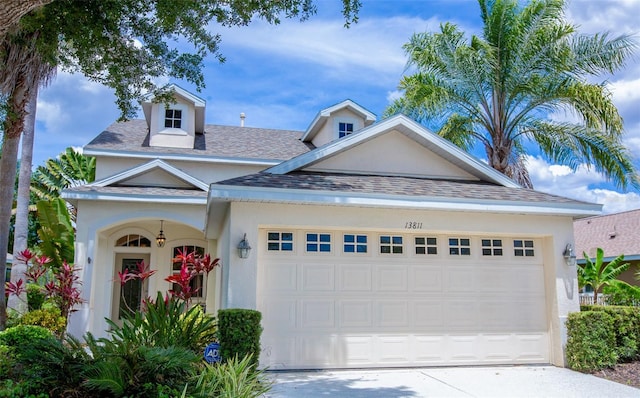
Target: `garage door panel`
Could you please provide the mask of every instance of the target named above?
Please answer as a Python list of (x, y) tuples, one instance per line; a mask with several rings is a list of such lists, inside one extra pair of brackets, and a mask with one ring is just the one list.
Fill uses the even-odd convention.
[(302, 291), (335, 291), (335, 266), (331, 264), (330, 265), (314, 264), (304, 264), (302, 267)]
[(408, 302), (404, 301), (379, 301), (375, 303), (377, 310), (377, 318), (379, 326), (384, 327), (398, 328), (401, 330), (405, 330), (409, 324)]
[(373, 327), (372, 304), (371, 300), (360, 300), (356, 301), (340, 301), (338, 302), (340, 318), (340, 326), (347, 328), (369, 328)]
[(297, 264), (277, 264), (271, 264), (265, 269), (266, 281), (270, 291), (277, 292), (291, 292), (297, 290)]
[(529, 331), (541, 331), (546, 330), (546, 309), (536, 303), (540, 300), (544, 300), (544, 297), (539, 297), (539, 300), (532, 299), (528, 300), (519, 300), (515, 302), (515, 304), (519, 310), (514, 313), (514, 323), (518, 328), (518, 330)]
[(295, 330), (297, 326), (298, 313), (297, 308), (297, 300), (293, 299), (274, 299), (266, 300), (262, 314), (263, 318), (273, 329)]
[(515, 282), (512, 277), (512, 270), (508, 267), (482, 266), (481, 272), (477, 272), (475, 281), (479, 292), (486, 292), (493, 293), (500, 292), (505, 293), (512, 290)]
[(335, 304), (333, 300), (311, 299), (306, 299), (301, 302), (301, 314), (299, 327), (302, 329), (315, 329), (319, 328), (328, 329), (335, 329)]
[(339, 289), (346, 292), (353, 291), (357, 292), (366, 291), (372, 291), (372, 268), (368, 265), (350, 265), (342, 264), (338, 267), (340, 268)]
[(410, 282), (411, 291), (418, 292), (442, 292), (443, 288), (442, 279), (442, 269), (439, 267), (422, 265), (424, 266), (412, 266)]
[(461, 330), (459, 329), (468, 330), (473, 329), (478, 323), (479, 316), (476, 301), (471, 298), (464, 300), (457, 300), (444, 303), (445, 326), (453, 329), (454, 330)]
[(408, 286), (407, 266), (399, 265), (392, 266), (379, 266), (377, 269), (377, 287), (379, 291), (398, 292), (407, 292)]
[(530, 334), (521, 333), (515, 336), (517, 340), (517, 354), (514, 361), (524, 363), (541, 362), (546, 360), (546, 356), (540, 354), (548, 352), (548, 337), (546, 333)]
[(271, 368), (276, 369), (284, 369), (289, 367), (293, 363), (298, 363), (297, 358), (297, 348), (296, 344), (297, 340), (294, 338), (286, 337), (282, 334), (263, 334), (261, 338), (261, 344), (262, 348), (260, 362), (263, 363), (268, 363)]
[(306, 364), (307, 367), (331, 367), (337, 361), (336, 348), (338, 340), (337, 335), (329, 334), (314, 334), (312, 335), (301, 335), (296, 338), (299, 347), (297, 361)]
[(524, 293), (536, 293), (540, 292), (540, 286), (544, 286), (544, 274), (542, 266), (530, 266), (528, 267), (523, 267), (519, 269), (520, 274), (518, 286), (520, 291)]
[(479, 346), (478, 341), (479, 337), (476, 335), (453, 335), (448, 340), (448, 352), (450, 352), (450, 360), (456, 363), (475, 363), (480, 362), (481, 358), (477, 351)]
[(446, 273), (446, 282), (445, 291), (456, 293), (467, 293), (477, 290), (476, 279), (475, 277), (476, 267), (470, 267), (466, 266), (462, 267), (456, 266), (445, 267)]
[(341, 356), (345, 364), (351, 364), (352, 367), (365, 366), (369, 366), (375, 363), (373, 356), (375, 347), (374, 342), (374, 336), (368, 335), (354, 335), (350, 336), (346, 336), (341, 339), (342, 343), (338, 343), (341, 349)]
[(418, 330), (426, 329), (435, 330), (442, 330), (444, 326), (443, 308), (443, 304), (438, 298), (430, 301), (417, 301), (413, 303), (413, 316), (414, 324)]
[(514, 325), (513, 324), (517, 310), (511, 302), (499, 301), (484, 301), (478, 304), (481, 309), (481, 315), (479, 318), (479, 323), (481, 330), (494, 331), (501, 331), (512, 330)]
[(446, 363), (447, 359), (445, 354), (447, 345), (445, 337), (440, 335), (435, 336), (425, 335), (418, 335), (414, 337), (412, 347), (414, 354), (414, 361), (418, 364), (441, 364)]
[(393, 335), (389, 336), (379, 336), (376, 341), (375, 355), (377, 356), (377, 362), (387, 365), (398, 364), (403, 364), (411, 361), (410, 348), (410, 340), (409, 336), (403, 335)]

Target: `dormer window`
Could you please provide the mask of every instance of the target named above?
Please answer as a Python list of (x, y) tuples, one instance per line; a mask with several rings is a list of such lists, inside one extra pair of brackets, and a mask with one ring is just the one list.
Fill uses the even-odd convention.
[(354, 129), (354, 125), (353, 123), (343, 122), (339, 122), (338, 125), (338, 138), (342, 138), (353, 133)]
[(182, 126), (182, 110), (174, 109), (165, 109), (165, 119), (164, 128), (175, 128), (180, 129)]

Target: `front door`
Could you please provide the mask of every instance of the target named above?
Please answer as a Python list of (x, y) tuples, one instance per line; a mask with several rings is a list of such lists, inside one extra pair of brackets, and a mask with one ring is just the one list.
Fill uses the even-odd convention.
[(123, 286), (118, 276), (118, 272), (124, 273), (126, 269), (130, 273), (137, 272), (137, 264), (144, 261), (145, 264), (149, 264), (150, 259), (150, 255), (138, 253), (134, 254), (120, 253), (116, 255), (116, 263), (114, 275), (114, 289), (112, 318), (116, 323), (122, 318), (124, 314), (134, 312), (140, 309), (141, 301), (148, 296), (147, 288), (147, 284), (138, 279), (134, 279), (127, 281)]

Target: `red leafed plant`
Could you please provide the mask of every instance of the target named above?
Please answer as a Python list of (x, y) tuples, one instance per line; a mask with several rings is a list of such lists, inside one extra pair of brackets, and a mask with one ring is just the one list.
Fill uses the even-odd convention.
[(67, 320), (70, 313), (75, 311), (74, 307), (83, 302), (79, 287), (80, 283), (79, 278), (75, 272), (79, 270), (74, 266), (64, 262), (60, 268), (54, 270), (47, 265), (53, 261), (49, 257), (37, 255), (32, 251), (28, 249), (21, 252), (14, 259), (25, 263), (27, 267), (27, 271), (25, 272), (26, 282), (20, 279), (14, 283), (6, 282), (6, 290), (8, 294), (13, 294), (19, 296), (26, 291), (26, 285), (29, 284), (42, 286), (47, 297), (51, 298), (59, 308), (63, 317)]
[(179, 288), (168, 290), (173, 297), (189, 302), (191, 298), (199, 292), (200, 288), (192, 288), (191, 281), (198, 275), (208, 275), (216, 266), (220, 266), (220, 259), (218, 258), (212, 260), (209, 254), (201, 255), (194, 251), (190, 252), (184, 252), (178, 249), (178, 254), (173, 260), (174, 263), (180, 263), (181, 265), (179, 273), (168, 276), (165, 281), (175, 284)]
[(57, 273), (53, 274), (55, 279), (45, 284), (45, 289), (49, 297), (53, 298), (60, 308), (62, 316), (68, 319), (69, 314), (75, 311), (74, 307), (83, 302), (78, 285), (80, 284), (78, 275), (76, 273), (77, 269), (73, 264), (69, 264), (65, 261)]
[[(123, 286), (129, 281), (138, 279), (143, 282), (144, 281), (157, 272), (157, 270), (151, 270), (149, 265), (145, 264), (144, 260), (136, 263), (136, 269), (134, 270), (124, 269), (122, 272), (118, 270), (117, 274), (120, 285)], [(123, 296), (123, 300), (122, 302), (125, 306), (127, 310), (131, 313), (135, 312), (131, 306), (132, 303), (127, 303)], [(145, 301), (149, 300), (148, 298), (146, 299), (141, 299), (141, 303), (135, 303), (136, 309), (138, 304), (144, 307)]]

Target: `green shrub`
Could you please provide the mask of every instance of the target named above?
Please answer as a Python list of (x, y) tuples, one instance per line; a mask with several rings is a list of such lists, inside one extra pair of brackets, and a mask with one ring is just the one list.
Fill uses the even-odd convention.
[(247, 356), (240, 360), (236, 357), (231, 358), (224, 363), (211, 365), (206, 365), (199, 378), (196, 387), (200, 397), (252, 398), (261, 396), (267, 393), (271, 389), (271, 385), (264, 377), (263, 372), (256, 369), (253, 365), (253, 361), (251, 357)]
[(591, 311), (599, 311), (607, 313), (612, 317), (616, 344), (616, 352), (619, 358), (619, 362), (628, 362), (637, 359), (640, 353), (640, 308), (636, 307), (618, 306), (602, 306), (594, 305), (589, 307)]
[(219, 340), (221, 348), (221, 355), (223, 361), (229, 360), (236, 357), (243, 358), (250, 355), (252, 366), (257, 366), (259, 360), (260, 350), (260, 337), (262, 332), (262, 328), (260, 324), (262, 314), (258, 311), (247, 309), (224, 309), (218, 311), (219, 327)]
[(28, 283), (26, 286), (28, 311), (32, 311), (41, 309), (44, 302), (46, 298), (46, 295), (42, 287), (34, 283)]
[(34, 325), (43, 327), (49, 330), (57, 336), (62, 336), (66, 328), (66, 321), (64, 317), (62, 317), (60, 310), (56, 307), (51, 307), (47, 308), (43, 308), (36, 310), (30, 311), (23, 315), (17, 322), (19, 325)]
[(20, 325), (9, 328), (4, 331), (0, 332), (0, 345), (4, 345), (12, 347), (19, 347), (30, 344), (36, 340), (47, 339), (52, 337), (52, 333), (47, 329), (39, 326), (27, 325)]
[(196, 353), (201, 354), (208, 343), (214, 340), (217, 332), (216, 319), (204, 313), (201, 307), (197, 305), (187, 310), (184, 301), (171, 298), (166, 302), (159, 292), (155, 302), (147, 304), (147, 310), (143, 313), (125, 314), (121, 326), (107, 319), (111, 329), (110, 333), (114, 341), (121, 341), (134, 346), (183, 347), (191, 350)]
[(588, 372), (597, 370), (615, 365), (618, 359), (614, 326), (614, 320), (612, 316), (605, 312), (599, 311), (586, 311), (584, 312), (570, 313), (566, 324), (568, 338), (566, 348), (567, 361), (570, 368), (575, 370)]
[(13, 365), (8, 373), (5, 380), (11, 380), (11, 383), (5, 382), (0, 389), (0, 396), (40, 396), (39, 393), (46, 392), (50, 397), (72, 396), (71, 391), (75, 390), (82, 383), (79, 377), (84, 361), (84, 351), (79, 355), (53, 336), (51, 332), (39, 326), (21, 325), (6, 330), (0, 334), (0, 341), (10, 347)]
[(15, 364), (15, 360), (13, 356), (11, 348), (5, 345), (0, 345), (0, 380), (8, 379), (10, 372), (14, 368)]
[(131, 352), (126, 344), (106, 344), (99, 347), (92, 347), (94, 359), (82, 372), (85, 380), (83, 386), (91, 393), (86, 396), (97, 396), (124, 397), (154, 398), (162, 395), (175, 397), (180, 395), (189, 381), (196, 377), (198, 366), (201, 362), (201, 357), (189, 349), (182, 347), (153, 347), (143, 346), (134, 348)]
[(618, 282), (604, 288), (603, 293), (607, 295), (607, 305), (631, 306), (640, 304), (640, 287), (627, 284), (619, 280)]

